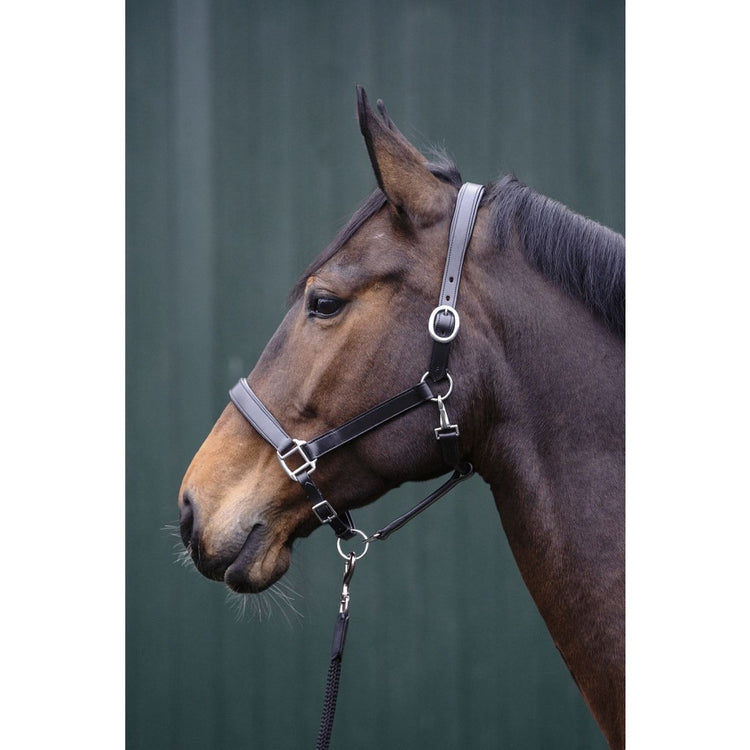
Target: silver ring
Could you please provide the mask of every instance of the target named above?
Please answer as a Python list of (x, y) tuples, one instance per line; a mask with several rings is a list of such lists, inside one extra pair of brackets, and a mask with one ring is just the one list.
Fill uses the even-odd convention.
[[(356, 529), (352, 529), (353, 533), (360, 535), (364, 541), (364, 548), (361, 554), (359, 555), (354, 554), (355, 561), (360, 559), (365, 556), (369, 548), (368, 536), (360, 530)], [(343, 558), (347, 561), (352, 553), (344, 554), (341, 547), (342, 538), (337, 538), (337, 549), (342, 558)]]
[[(445, 394), (440, 396), (441, 400), (445, 400), (451, 395), (453, 388), (453, 381), (450, 373), (446, 372), (446, 377), (448, 378), (449, 386), (448, 390)], [(420, 383), (424, 382), (429, 375), (429, 371), (425, 372), (420, 381)], [(435, 396), (430, 398), (430, 401), (437, 402), (437, 396)]]
[[(428, 325), (428, 331), (432, 339), (440, 343), (450, 343), (456, 336), (460, 326), (460, 319), (457, 310), (453, 307), (449, 305), (440, 305), (433, 310), (429, 318)], [(435, 330), (435, 324), (437, 315), (442, 312), (448, 313), (454, 316), (455, 323), (452, 332), (446, 336), (440, 336)]]

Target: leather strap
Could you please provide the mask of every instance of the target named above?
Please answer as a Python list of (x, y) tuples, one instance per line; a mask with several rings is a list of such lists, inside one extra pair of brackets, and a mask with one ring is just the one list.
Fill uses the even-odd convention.
[(302, 472), (298, 477), (298, 481), (311, 502), (313, 512), (321, 523), (330, 525), (337, 536), (346, 540), (355, 536), (353, 520), (348, 510), (339, 514), (329, 502), (325, 499), (317, 486), (306, 472)]
[[(471, 237), (484, 187), (473, 183), (464, 183), (459, 191), (450, 230), (449, 243), (438, 306), (448, 306), (456, 310), (461, 273), (465, 254)], [(438, 382), (447, 376), (451, 339), (445, 342), (434, 340), (429, 372), (432, 382)], [(442, 339), (452, 337), (458, 323), (454, 312), (442, 311), (436, 314), (431, 327)]]
[[(295, 443), (257, 396), (243, 377), (229, 392), (230, 399), (257, 432), (282, 455), (293, 448)], [(309, 471), (297, 471), (294, 476), (312, 503), (314, 513), (319, 520), (330, 525), (338, 537), (348, 539), (354, 536), (354, 524), (349, 512), (338, 513), (323, 496), (319, 489), (309, 475)], [(303, 445), (297, 449), (302, 456), (307, 457)]]
[(384, 540), (430, 506), (435, 502), (446, 494), (461, 482), (473, 476), (475, 471), (473, 465), (466, 463), (454, 472), (448, 480), (427, 497), (407, 512), (393, 521), (383, 528), (371, 535), (365, 542), (370, 542), (374, 540)]
[(451, 227), (449, 242), (440, 296), (439, 304), (446, 304), (456, 307), (462, 267), (466, 251), (471, 237), (484, 187), (478, 184), (470, 183), (464, 183), (459, 191)]
[(252, 390), (245, 379), (241, 378), (229, 392), (230, 399), (243, 415), (267, 442), (271, 444), (277, 451), (284, 453), (292, 448), (294, 442)]
[(316, 459), (325, 454), (385, 423), (434, 397), (434, 395), (426, 381), (408, 389), (388, 400), (353, 418), (342, 425), (308, 442), (305, 448), (311, 459)]
[[(342, 425), (327, 432), (307, 442), (297, 450), (312, 461), (351, 441), (431, 399), (434, 395), (428, 383), (423, 381), (392, 398), (351, 419)], [(261, 436), (282, 454), (293, 448), (295, 442), (262, 403), (243, 377), (229, 392), (230, 399)]]
[(460, 434), (457, 425), (450, 425), (446, 428), (437, 428), (435, 432), (442, 458), (445, 464), (458, 471), (461, 465), (460, 444)]

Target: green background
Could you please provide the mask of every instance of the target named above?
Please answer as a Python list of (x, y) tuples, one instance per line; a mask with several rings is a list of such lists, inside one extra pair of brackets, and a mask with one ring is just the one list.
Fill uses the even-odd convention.
[[(240, 618), (225, 589), (178, 563), (175, 535), (177, 492), (186, 466), (227, 401), (226, 390), (250, 369), (283, 316), (290, 285), (375, 184), (355, 117), (355, 83), (364, 84), (372, 100), (382, 96), (399, 128), (420, 147), (445, 146), (467, 181), (486, 182), (510, 171), (532, 187), (621, 232), (624, 228), (624, 6), (620, 0), (521, 2), (353, 2), (233, 2), (129, 0), (126, 7), (127, 59), (127, 641), (126, 646), (127, 748), (309, 748), (314, 746), (342, 571), (331, 533), (318, 532), (297, 544), (288, 582), (296, 590), (295, 612), (264, 597), (260, 622), (250, 609)], [(362, 560), (352, 585), (352, 618), (332, 746), (358, 748), (603, 748), (603, 741), (516, 571), (489, 489), (476, 477)], [(425, 487), (409, 485), (355, 514), (359, 527), (372, 531), (427, 493)]]

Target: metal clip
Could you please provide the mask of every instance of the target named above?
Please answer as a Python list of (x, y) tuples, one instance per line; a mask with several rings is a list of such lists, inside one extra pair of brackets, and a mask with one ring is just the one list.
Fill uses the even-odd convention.
[(439, 412), (440, 426), (434, 429), (436, 439), (440, 440), (442, 437), (453, 436), (457, 437), (460, 433), (457, 424), (451, 424), (449, 420), (442, 396), (438, 395), (436, 398)]
[(349, 585), (352, 579), (357, 557), (353, 552), (348, 555), (345, 564), (345, 570), (343, 578), (342, 589), (340, 604), (339, 615), (344, 615), (348, 614), (350, 596), (349, 593)]

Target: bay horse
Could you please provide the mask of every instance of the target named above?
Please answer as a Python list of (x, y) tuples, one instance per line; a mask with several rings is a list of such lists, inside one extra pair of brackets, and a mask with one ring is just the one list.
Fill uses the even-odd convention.
[[(556, 645), (611, 748), (625, 747), (624, 457), (624, 238), (507, 176), (484, 187), (461, 273), (460, 333), (452, 343), (450, 414), (460, 426), (460, 460), (471, 463), (491, 488), (515, 561)], [(269, 417), (262, 423), (297, 438), (298, 447), (418, 383), (435, 346), (424, 329), (439, 290), (461, 179), (455, 166), (443, 156), (429, 161), (397, 129), (379, 100), (377, 113), (358, 86), (358, 119), (378, 186), (294, 287), (288, 312), (243, 385)], [(305, 478), (315, 467), (315, 486), (332, 515), (314, 512), (302, 478), (279, 459), (272, 439), (230, 401), (189, 466), (179, 492), (180, 531), (198, 571), (240, 593), (261, 592), (287, 572), (295, 540), (377, 498), (406, 481), (433, 479), (447, 470), (435, 439), (435, 409), (422, 404), (342, 445), (313, 465), (302, 448), (296, 447)]]

